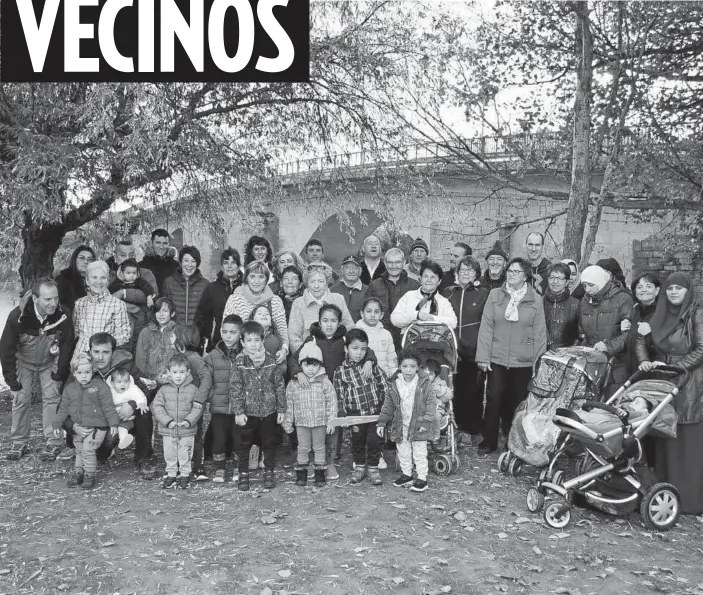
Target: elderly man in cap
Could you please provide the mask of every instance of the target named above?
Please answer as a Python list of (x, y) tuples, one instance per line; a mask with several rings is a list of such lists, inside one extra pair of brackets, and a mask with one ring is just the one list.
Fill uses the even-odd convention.
[(410, 247), (408, 261), (404, 268), (410, 278), (420, 282), (420, 271), (422, 262), (429, 257), (429, 249), (427, 244), (423, 239), (418, 237), (414, 241)]
[(361, 282), (360, 277), (362, 270), (362, 264), (360, 259), (354, 255), (348, 255), (343, 259), (341, 269), (342, 276), (341, 280), (331, 286), (330, 291), (341, 295), (344, 297), (346, 304), (355, 323), (360, 319), (362, 307), (369, 287)]

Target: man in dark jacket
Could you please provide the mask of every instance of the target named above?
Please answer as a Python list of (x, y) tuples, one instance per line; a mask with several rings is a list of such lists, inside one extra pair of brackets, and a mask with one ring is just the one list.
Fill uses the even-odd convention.
[(580, 302), (569, 293), (568, 284), (571, 274), (570, 267), (564, 263), (555, 263), (548, 269), (548, 286), (543, 297), (547, 330), (547, 350), (574, 345), (578, 337), (578, 311)]
[[(123, 369), (129, 372), (135, 383), (147, 397), (149, 405), (155, 396), (156, 383), (145, 378), (144, 374), (137, 367), (130, 353), (121, 349), (116, 349), (116, 341), (109, 333), (97, 333), (90, 338), (89, 342), (90, 354), (93, 359), (96, 372), (107, 382), (115, 369)], [(151, 439), (153, 431), (153, 423), (150, 411), (142, 413), (137, 407), (135, 402), (129, 402), (129, 407), (132, 411), (127, 410), (124, 415), (125, 419), (135, 414), (134, 424), (130, 432), (135, 438), (134, 464), (144, 479), (154, 479), (156, 472), (156, 466), (153, 460), (153, 451), (151, 447)], [(103, 461), (107, 460), (115, 446), (113, 440), (108, 436), (97, 452), (98, 459)]]
[(33, 283), (31, 297), (10, 312), (0, 342), (0, 359), (4, 378), (13, 396), (11, 429), (10, 434), (12, 445), (7, 460), (18, 460), (26, 453), (30, 435), (31, 415), (31, 403), (34, 375), (38, 374), (42, 394), (43, 414), (42, 424), (46, 445), (39, 457), (45, 461), (54, 461), (60, 453), (62, 440), (53, 434), (53, 425), (60, 400), (59, 393), (60, 384), (68, 378), (73, 339), (73, 328), (69, 313), (59, 305), (59, 295), (56, 281), (43, 277)]
[(531, 266), (533, 275), (532, 284), (539, 294), (543, 295), (546, 290), (548, 284), (547, 279), (547, 274), (551, 261), (543, 256), (544, 250), (544, 235), (538, 232), (533, 232), (528, 235), (526, 240), (527, 256)]
[(463, 242), (456, 242), (450, 251), (450, 265), (449, 270), (445, 272), (438, 287), (438, 292), (443, 295), (444, 295), (446, 289), (457, 283), (456, 274), (456, 268), (463, 257), (472, 255), (472, 250), (470, 246)]
[(385, 328), (391, 332), (397, 350), (401, 348), (401, 330), (391, 323), (390, 316), (402, 296), (408, 291), (418, 289), (420, 285), (417, 281), (410, 279), (403, 267), (405, 257), (403, 251), (398, 248), (391, 248), (386, 253), (384, 258), (386, 271), (377, 279), (372, 280), (367, 291), (366, 298), (375, 297), (380, 299), (383, 305), (383, 317), (382, 322)]
[(365, 238), (362, 249), (363, 257), (362, 266), (362, 270), (360, 278), (363, 284), (369, 285), (371, 281), (379, 278), (387, 270), (381, 257), (382, 252), (381, 243), (377, 236), (372, 235)]
[(155, 277), (158, 288), (159, 295), (163, 295), (163, 285), (166, 279), (174, 274), (179, 268), (179, 263), (175, 258), (175, 249), (171, 249), (170, 244), (170, 234), (164, 229), (155, 229), (151, 235), (151, 242), (147, 247), (144, 258), (139, 263), (139, 267), (149, 269)]
[(342, 295), (353, 320), (356, 324), (361, 317), (361, 312), (368, 288), (369, 287), (361, 282), (360, 277), (362, 267), (360, 259), (354, 255), (348, 255), (343, 259), (341, 268), (342, 274), (342, 279), (330, 287), (330, 292)]

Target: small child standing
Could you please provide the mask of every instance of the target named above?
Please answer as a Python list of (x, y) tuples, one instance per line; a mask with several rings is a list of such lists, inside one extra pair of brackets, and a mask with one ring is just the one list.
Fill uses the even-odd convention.
[[(243, 322), (239, 315), (227, 315), (223, 320), (220, 329), (221, 339), (212, 351), (205, 356), (204, 360), (206, 368), (210, 375), (212, 382), (208, 398), (210, 406), (211, 417), (209, 427), (212, 437), (212, 456), (216, 469), (213, 482), (222, 484), (225, 480), (227, 446), (230, 439), (236, 455), (236, 448), (234, 416), (230, 413), (230, 379), (234, 363), (241, 350), (240, 333)], [(232, 481), (238, 481), (236, 470)]]
[[(276, 333), (272, 325), (272, 315), (268, 304), (262, 304), (255, 307), (252, 311), (250, 316), (250, 320), (257, 322), (264, 328), (265, 336), (263, 341), (265, 350), (277, 360), (279, 359), (279, 353), (283, 347), (283, 341)], [(287, 366), (285, 357), (279, 364), (279, 368), (282, 374), (285, 375)]]
[(138, 337), (135, 353), (135, 362), (140, 371), (149, 379), (163, 385), (162, 375), (166, 370), (169, 359), (175, 352), (172, 342), (173, 332), (176, 326), (173, 320), (176, 311), (174, 302), (170, 298), (160, 297), (156, 302), (154, 309), (155, 322), (151, 322), (148, 326), (141, 331)]
[[(152, 413), (158, 424), (158, 430), (163, 439), (164, 456), (167, 476), (161, 486), (165, 489), (175, 487), (176, 482), (181, 489), (186, 489), (189, 484), (191, 466), (197, 422), (201, 416), (203, 408), (195, 401), (197, 389), (193, 383), (187, 358), (180, 354), (173, 355), (168, 364), (169, 382), (159, 389), (151, 406)], [(177, 475), (180, 470), (180, 479), (177, 480)]]
[(242, 353), (237, 356), (230, 379), (230, 409), (234, 414), (239, 437), (238, 444), (238, 466), (239, 470), (238, 489), (242, 491), (249, 491), (249, 458), (251, 447), (257, 437), (260, 441), (264, 456), (264, 489), (274, 489), (274, 483), (276, 426), (283, 422), (286, 404), (283, 377), (273, 355), (266, 352), (263, 343), (265, 333), (263, 328), (258, 322), (250, 321), (242, 325), (241, 332)]
[(309, 387), (303, 387), (297, 379), (291, 379), (286, 390), (287, 405), (283, 425), (286, 432), (292, 433), (294, 423), (297, 430), (298, 444), (296, 471), (296, 485), (303, 486), (307, 485), (309, 454), (311, 447), (314, 452), (315, 487), (323, 487), (326, 482), (326, 434), (334, 434), (334, 428), (328, 428), (329, 422), (337, 416), (337, 399), (333, 386), (322, 365), (323, 357), (321, 350), (314, 341), (305, 343), (300, 350), (298, 356), (302, 371), (308, 380)]
[(388, 330), (384, 328), (381, 322), (383, 317), (383, 305), (379, 298), (372, 297), (365, 299), (361, 312), (361, 319), (356, 323), (356, 327), (365, 331), (369, 339), (369, 346), (377, 356), (378, 364), (388, 377), (392, 376), (398, 368), (398, 362), (392, 335)]
[(95, 484), (95, 475), (97, 467), (97, 450), (104, 441), (108, 428), (112, 437), (117, 435), (120, 421), (109, 388), (99, 375), (94, 375), (92, 356), (86, 353), (79, 353), (71, 363), (72, 376), (64, 388), (56, 418), (53, 423), (54, 435), (59, 438), (62, 434), (62, 426), (69, 416), (72, 421), (72, 432), (76, 455), (74, 472), (67, 481), (67, 487), (75, 487), (79, 485), (84, 489), (92, 489)]
[[(418, 376), (419, 356), (411, 350), (402, 350), (399, 356), (400, 369), (392, 379), (377, 424), (377, 433), (381, 438), (384, 434), (386, 425), (390, 423), (390, 437), (396, 444), (402, 474), (392, 484), (397, 487), (411, 486), (411, 491), (424, 492), (427, 488), (428, 459), (427, 442), (432, 436), (432, 427), (437, 409), (436, 400), (430, 379), (426, 376)], [(413, 481), (412, 474), (414, 462), (418, 477)]]
[[(116, 408), (120, 421), (117, 439), (118, 439), (117, 448), (124, 449), (131, 445), (135, 438), (128, 431), (134, 427), (133, 420), (136, 418), (134, 412), (138, 410), (142, 413), (146, 413), (149, 410), (146, 396), (134, 382), (128, 370), (121, 368), (115, 368), (112, 372), (108, 384), (111, 391), (113, 402)], [(127, 415), (123, 412), (125, 403), (129, 405), (132, 411), (132, 415)]]
[(448, 414), (448, 404), (453, 398), (453, 391), (440, 376), (441, 372), (441, 365), (435, 359), (428, 359), (425, 363), (424, 370), (430, 379), (435, 398), (437, 399), (437, 406), (433, 428), (432, 441), (435, 448), (439, 447), (440, 430), (444, 419)]
[[(377, 363), (371, 362), (372, 373), (368, 380), (362, 372), (362, 365), (368, 349), (368, 337), (364, 330), (353, 328), (346, 335), (346, 359), (335, 372), (333, 384), (338, 398), (338, 415), (343, 416), (375, 416), (379, 414), (387, 393), (387, 379)], [(355, 484), (359, 483), (368, 476), (373, 485), (382, 485), (382, 479), (378, 468), (381, 451), (380, 439), (375, 430), (375, 423), (364, 423), (352, 426), (352, 450), (355, 467), (351, 482)]]

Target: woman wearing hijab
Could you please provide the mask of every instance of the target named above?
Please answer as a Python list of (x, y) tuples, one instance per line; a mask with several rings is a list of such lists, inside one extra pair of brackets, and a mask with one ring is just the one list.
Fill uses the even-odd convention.
[(76, 248), (72, 254), (69, 267), (61, 271), (56, 277), (56, 281), (59, 293), (59, 303), (71, 312), (74, 310), (75, 301), (87, 295), (86, 274), (88, 264), (95, 260), (95, 252), (89, 246), (81, 245)]
[(656, 439), (655, 473), (660, 480), (670, 482), (679, 489), (683, 513), (703, 514), (703, 466), (700, 459), (703, 446), (703, 311), (695, 298), (690, 275), (676, 272), (668, 277), (658, 298), (656, 308), (650, 324), (653, 344), (656, 354), (656, 360), (652, 362), (645, 346), (644, 336), (639, 335), (637, 342), (637, 352), (642, 370), (649, 370), (659, 365), (671, 365), (687, 371), (691, 375), (674, 400), (674, 406), (678, 416), (677, 435), (675, 439)]
[(606, 397), (612, 394), (627, 378), (624, 355), (627, 334), (622, 329), (622, 322), (630, 317), (633, 301), (629, 291), (612, 278), (612, 274), (599, 266), (595, 265), (585, 268), (580, 279), (586, 293), (579, 306), (579, 335), (582, 344), (594, 348), (607, 354), (609, 358), (614, 358), (610, 382), (605, 388)]
[(571, 274), (568, 284), (568, 288), (571, 296), (578, 300), (581, 300), (585, 294), (583, 286), (581, 284), (581, 280), (579, 268), (577, 262), (574, 260), (566, 258), (561, 261), (569, 267)]
[(542, 299), (532, 286), (532, 270), (530, 264), (523, 258), (513, 258), (508, 264), (506, 271), (507, 279), (505, 286), (491, 290), (484, 308), (478, 338), (476, 362), (481, 370), (488, 373), (488, 388), (483, 430), (483, 440), (479, 446), (478, 453), (484, 455), (493, 452), (498, 448), (499, 425), (502, 417), (502, 429), (505, 436), (509, 433), (516, 408), (527, 397), (527, 388), (533, 372), (533, 366), (546, 349), (547, 341), (545, 318)]
[(625, 277), (620, 264), (613, 258), (605, 258), (597, 261), (595, 265), (602, 268), (610, 273), (616, 282), (617, 282), (627, 291), (628, 289)]

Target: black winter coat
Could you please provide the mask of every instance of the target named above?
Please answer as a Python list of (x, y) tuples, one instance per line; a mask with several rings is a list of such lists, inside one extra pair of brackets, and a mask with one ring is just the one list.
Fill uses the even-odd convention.
[(178, 323), (194, 323), (196, 312), (202, 296), (209, 284), (209, 280), (203, 277), (199, 269), (190, 277), (186, 279), (179, 268), (175, 273), (164, 282), (163, 289), (164, 287), (163, 295), (173, 300), (176, 307), (176, 314), (174, 320)]
[(579, 300), (570, 295), (568, 289), (556, 296), (548, 287), (543, 298), (547, 331), (547, 350), (574, 345), (578, 338), (578, 322)]
[(221, 339), (220, 331), (225, 305), (229, 297), (242, 282), (241, 272), (233, 282), (228, 281), (220, 270), (217, 275), (216, 280), (210, 283), (203, 292), (195, 313), (194, 322), (201, 334), (201, 341), (207, 338), (209, 342), (208, 351), (212, 351)]
[[(656, 306), (656, 301), (647, 307), (640, 303), (636, 303), (633, 307), (630, 319), (631, 327), (627, 334), (625, 348), (625, 359), (628, 376), (632, 376), (638, 368), (639, 362), (636, 348), (638, 335), (638, 323), (643, 322), (649, 323), (653, 316)], [(656, 354), (654, 347), (651, 333), (644, 337), (644, 346), (650, 361), (654, 361)]]
[(169, 249), (164, 257), (158, 256), (152, 252), (145, 255), (143, 259), (138, 263), (140, 267), (149, 269), (153, 274), (156, 280), (160, 297), (164, 295), (164, 284), (167, 278), (172, 277), (181, 266), (175, 257), (175, 250)]
[(457, 317), (457, 327), (456, 332), (460, 357), (465, 360), (475, 361), (478, 334), (485, 304), (490, 292), (486, 287), (479, 283), (479, 285), (468, 285), (464, 288), (457, 284), (452, 285), (445, 290), (443, 295), (448, 299)]

